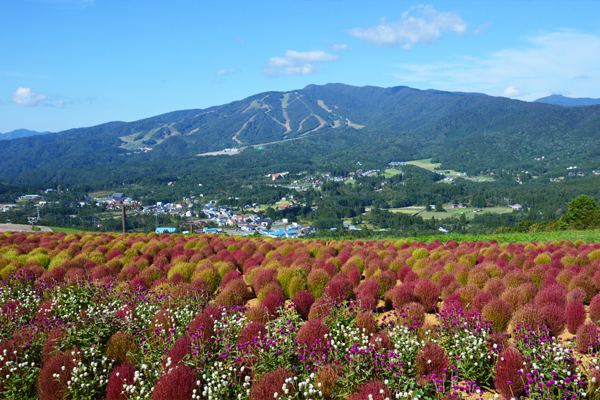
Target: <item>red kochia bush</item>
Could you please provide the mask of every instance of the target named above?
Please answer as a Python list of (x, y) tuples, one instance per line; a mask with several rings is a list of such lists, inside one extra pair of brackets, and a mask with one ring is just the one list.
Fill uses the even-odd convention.
[(355, 392), (348, 400), (383, 400), (387, 398), (390, 399), (393, 397), (387, 386), (381, 381), (373, 380), (362, 384), (358, 386)]
[(371, 335), (376, 333), (378, 329), (377, 323), (372, 313), (366, 312), (359, 312), (356, 317), (356, 325), (361, 332), (367, 336), (371, 336)]
[(589, 314), (590, 318), (593, 322), (597, 324), (600, 319), (600, 295), (596, 295), (591, 301), (589, 305)]
[(337, 278), (330, 282), (325, 289), (325, 293), (334, 300), (338, 301), (342, 301), (349, 300), (355, 297), (354, 290), (354, 286), (351, 281), (347, 278)]
[(380, 296), (380, 286), (378, 282), (372, 279), (363, 281), (358, 287), (357, 292), (358, 296), (360, 300), (361, 307), (365, 308), (365, 309), (370, 311), (374, 310), (377, 306), (378, 301)]
[[(267, 373), (262, 376), (251, 385), (250, 400), (266, 400), (274, 399), (274, 393), (282, 394), (283, 392), (282, 386), (288, 378), (293, 378), (294, 374), (288, 369), (280, 366), (278, 369)], [(287, 385), (288, 390), (290, 391), (289, 395), (293, 395), (293, 385)]]
[(577, 330), (585, 321), (586, 317), (586, 313), (584, 305), (581, 302), (573, 301), (568, 304), (566, 308), (567, 326), (568, 331), (572, 334), (576, 334)]
[(166, 368), (169, 358), (170, 360), (169, 368), (172, 368), (179, 364), (187, 355), (191, 355), (191, 341), (189, 335), (185, 334), (178, 339), (177, 339), (167, 354), (167, 355), (163, 361), (163, 366)]
[(124, 392), (124, 385), (130, 385), (134, 384), (134, 378), (136, 370), (133, 364), (125, 362), (114, 368), (109, 377), (106, 392), (106, 400), (126, 400), (126, 396), (121, 392)]
[[(67, 354), (59, 353), (52, 355), (43, 366), (38, 376), (38, 398), (41, 400), (62, 400), (68, 397), (67, 383), (70, 379), (72, 370), (75, 366), (73, 360), (75, 357), (69, 351)], [(57, 373), (58, 378), (54, 377)]]
[(598, 346), (598, 328), (596, 324), (592, 322), (587, 322), (579, 327), (576, 333), (576, 346), (580, 353), (585, 354), (589, 353)]
[(244, 327), (240, 332), (237, 339), (237, 343), (240, 344), (253, 343), (259, 338), (264, 337), (267, 331), (264, 324), (260, 322), (252, 322)]
[(551, 334), (556, 337), (560, 336), (565, 327), (566, 323), (566, 318), (565, 311), (557, 305), (553, 303), (549, 303), (540, 309), (544, 317), (544, 321), (546, 325), (549, 329)]
[(297, 336), (297, 341), (302, 349), (309, 352), (314, 350), (317, 351), (321, 350), (326, 344), (325, 335), (329, 333), (328, 328), (324, 324), (321, 319), (315, 318), (304, 323), (299, 330)]
[(448, 359), (443, 348), (439, 345), (431, 342), (428, 342), (418, 353), (415, 362), (417, 374), (417, 382), (424, 385), (430, 382), (434, 373), (437, 379), (443, 379), (442, 375), (448, 366)]
[(428, 279), (423, 279), (418, 281), (414, 289), (414, 296), (416, 300), (424, 306), (426, 312), (432, 311), (437, 302), (440, 295), (440, 291), (438, 287), (432, 282)]
[(292, 301), (296, 309), (300, 316), (305, 320), (307, 320), (311, 307), (315, 301), (313, 294), (309, 291), (305, 290), (300, 290), (302, 291), (297, 292)]
[(278, 308), (285, 304), (285, 296), (280, 292), (277, 292), (266, 295), (261, 304), (265, 308), (266, 308), (269, 314), (274, 316), (278, 315)]
[(187, 400), (192, 398), (193, 391), (196, 386), (196, 376), (193, 368), (185, 365), (178, 365), (160, 378), (156, 383), (151, 396), (151, 400)]
[(563, 286), (556, 284), (545, 288), (538, 293), (534, 299), (536, 306), (541, 307), (547, 303), (551, 302), (557, 304), (560, 308), (565, 308), (566, 304), (566, 292)]
[[(502, 395), (504, 399), (519, 398), (520, 395), (524, 394), (524, 385), (523, 378), (528, 369), (523, 365), (525, 359), (518, 350), (512, 347), (507, 347), (499, 356), (495, 368), (495, 375), (494, 382), (496, 390)], [(524, 370), (522, 374), (517, 372), (521, 370)]]

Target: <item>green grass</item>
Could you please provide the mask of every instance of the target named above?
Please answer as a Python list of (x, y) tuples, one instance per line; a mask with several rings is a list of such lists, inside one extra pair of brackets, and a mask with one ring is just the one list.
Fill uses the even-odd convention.
[[(437, 169), (440, 169), (442, 163), (431, 163), (431, 158), (427, 159), (415, 160), (406, 162), (406, 164), (413, 165), (427, 170), (432, 172)], [(476, 182), (491, 181), (495, 179), (490, 176), (476, 176), (472, 177), (462, 178), (464, 179)], [(448, 173), (444, 176), (451, 177), (455, 177), (459, 175), (459, 172), (453, 170), (445, 169)], [(441, 181), (439, 182), (445, 183), (445, 181)]]
[(47, 227), (49, 228), (54, 232), (72, 233), (89, 232), (81, 229), (66, 228), (58, 227)]
[(392, 177), (396, 175), (401, 174), (401, 171), (394, 169), (385, 169), (384, 174), (385, 177), (387, 178)]
[[(477, 214), (472, 212), (475, 208), (471, 207), (464, 209), (454, 208), (454, 209), (449, 206), (445, 205), (444, 208), (446, 212), (424, 211), (425, 208), (420, 206), (414, 206), (402, 208), (391, 209), (387, 210), (393, 213), (403, 213), (412, 215), (419, 213), (418, 215), (425, 219), (430, 219), (434, 217), (438, 219), (457, 218), (464, 213), (466, 218), (473, 218)], [(482, 213), (491, 213), (500, 214), (511, 213), (513, 209), (506, 207), (489, 207), (483, 209)]]

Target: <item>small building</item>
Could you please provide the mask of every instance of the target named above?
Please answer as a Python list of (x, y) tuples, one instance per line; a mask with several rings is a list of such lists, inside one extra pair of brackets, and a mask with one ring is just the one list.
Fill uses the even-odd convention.
[(127, 196), (123, 193), (113, 193), (110, 197), (110, 199), (116, 202), (122, 202), (126, 200), (127, 198)]
[(515, 204), (511, 206), (511, 207), (513, 211), (517, 211), (522, 210), (523, 206), (519, 204)]
[(164, 233), (175, 233), (177, 229), (178, 228), (168, 227), (159, 227), (157, 228), (156, 228), (155, 232), (159, 234)]

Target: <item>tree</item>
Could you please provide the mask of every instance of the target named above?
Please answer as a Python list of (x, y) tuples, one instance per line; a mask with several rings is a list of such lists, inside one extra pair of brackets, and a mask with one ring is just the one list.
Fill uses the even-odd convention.
[(443, 202), (437, 201), (435, 205), (435, 211), (438, 212), (445, 212), (445, 208), (444, 210), (442, 203)]
[(600, 226), (600, 210), (593, 197), (586, 195), (580, 195), (569, 203), (569, 207), (567, 211), (560, 221), (568, 226), (569, 228), (581, 230), (586, 229), (592, 229)]

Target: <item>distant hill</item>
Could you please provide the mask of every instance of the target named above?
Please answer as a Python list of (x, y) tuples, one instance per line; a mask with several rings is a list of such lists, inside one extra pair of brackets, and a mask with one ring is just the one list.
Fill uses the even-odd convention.
[(568, 107), (589, 106), (594, 105), (600, 105), (600, 99), (586, 98), (571, 98), (560, 95), (553, 95), (535, 100), (535, 102), (539, 102), (543, 103), (556, 105)]
[(18, 129), (10, 132), (4, 133), (0, 133), (0, 140), (9, 140), (27, 137), (41, 135), (43, 135), (51, 133), (50, 131), (41, 132), (33, 131), (25, 129)]
[(415, 89), (404, 86), (385, 88), (369, 86), (359, 87), (342, 84), (309, 85), (304, 88), (287, 92), (265, 92), (227, 104), (208, 108), (177, 111), (133, 122), (110, 122), (102, 125), (12, 140), (0, 146), (0, 168), (5, 183), (43, 183), (45, 179), (85, 181), (89, 171), (131, 163), (157, 162), (168, 163), (170, 159), (190, 158), (202, 153), (236, 147), (241, 148), (278, 143), (288, 145), (306, 143), (307, 154), (335, 143), (336, 149), (343, 152), (353, 146), (393, 162), (400, 152), (405, 160), (419, 152), (436, 158), (452, 169), (468, 171), (475, 167), (501, 169), (508, 165), (519, 166), (542, 155), (557, 154), (562, 162), (574, 157), (598, 160), (600, 132), (600, 106), (564, 108), (538, 102), (528, 102), (478, 94)]

